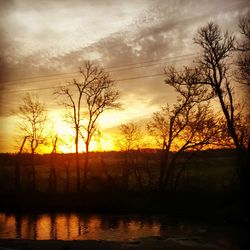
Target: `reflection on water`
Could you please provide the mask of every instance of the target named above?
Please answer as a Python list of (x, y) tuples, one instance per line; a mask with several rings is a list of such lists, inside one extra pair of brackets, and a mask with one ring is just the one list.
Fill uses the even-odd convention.
[(40, 240), (45, 239), (50, 239), (73, 240), (79, 239), (84, 240), (84, 239), (97, 240), (121, 240), (144, 237), (151, 236), (156, 236), (160, 234), (160, 224), (154, 221), (142, 221), (138, 219), (129, 219), (118, 217), (89, 216), (85, 216), (80, 214), (52, 214), (30, 215), (12, 215), (0, 213), (0, 238), (36, 239)]
[(145, 218), (132, 216), (109, 216), (87, 215), (71, 213), (72, 214), (60, 214), (16, 215), (0, 213), (0, 238), (31, 239), (35, 239), (39, 240), (48, 239), (75, 240), (125, 240), (144, 237), (157, 236), (164, 234), (174, 234), (172, 233), (190, 234), (193, 229), (189, 226), (174, 223), (172, 224), (168, 222), (167, 227), (163, 222), (156, 218)]
[[(136, 216), (118, 216), (96, 215), (90, 215), (74, 213), (66, 214), (59, 213), (49, 214), (9, 214), (0, 212), (0, 239), (23, 239), (42, 240), (55, 239), (64, 240), (100, 240), (123, 241), (148, 237), (153, 236), (161, 236), (164, 238), (182, 239), (189, 244), (197, 244), (196, 239), (200, 242), (211, 243), (219, 245), (224, 249), (240, 249), (238, 248), (231, 248), (231, 246), (237, 246), (240, 244), (244, 246), (246, 238), (242, 237), (242, 232), (231, 228), (227, 226), (221, 225), (218, 228), (211, 225), (191, 222), (178, 221), (164, 217)], [(191, 239), (191, 243), (185, 240)]]

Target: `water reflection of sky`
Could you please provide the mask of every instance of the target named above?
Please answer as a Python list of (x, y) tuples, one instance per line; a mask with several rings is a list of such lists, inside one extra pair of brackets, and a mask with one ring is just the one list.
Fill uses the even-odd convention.
[(194, 239), (202, 240), (202, 242), (210, 244), (212, 242), (219, 245), (223, 245), (225, 249), (240, 249), (238, 248), (231, 248), (231, 246), (239, 246), (239, 244), (245, 244), (245, 240), (242, 234), (241, 230), (235, 229), (225, 225), (216, 225), (199, 223), (195, 223), (191, 221), (184, 221), (180, 218), (179, 220), (162, 216), (132, 216), (90, 215), (74, 213), (62, 214), (64, 213), (46, 214), (12, 214), (0, 212), (0, 239), (17, 239), (46, 240), (50, 239), (57, 240), (95, 240), (124, 241), (133, 239), (146, 238), (152, 236), (160, 236), (164, 239), (165, 238), (181, 239), (194, 241), (197, 243)]
[(94, 215), (88, 216), (80, 214), (51, 214), (29, 215), (15, 215), (0, 213), (0, 238), (36, 239), (38, 240), (49, 239), (74, 240), (124, 240), (144, 237), (161, 235), (161, 223), (155, 219), (134, 217), (108, 216), (104, 216)]

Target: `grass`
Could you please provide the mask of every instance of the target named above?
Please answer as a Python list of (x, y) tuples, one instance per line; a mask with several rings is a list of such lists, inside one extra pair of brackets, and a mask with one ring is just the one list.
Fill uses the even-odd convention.
[[(231, 153), (225, 154), (223, 150), (220, 154), (216, 151), (212, 154), (209, 152), (203, 152), (191, 161), (187, 166), (180, 181), (178, 188), (180, 191), (185, 190), (211, 190), (220, 192), (238, 188), (238, 178), (236, 172), (236, 157)], [(121, 153), (110, 153), (92, 153), (90, 157), (89, 172), (89, 190), (96, 191), (105, 189), (107, 190), (120, 189), (124, 160), (124, 155)], [(157, 189), (157, 185), (159, 173), (159, 155), (156, 153), (143, 153), (131, 157), (134, 160), (130, 166), (130, 173), (129, 184), (130, 190), (136, 191)], [(69, 182), (70, 192), (76, 192), (76, 171), (74, 155), (58, 155), (55, 164), (57, 180), (57, 191), (64, 194), (66, 190), (66, 168), (69, 167)], [(0, 173), (0, 189), (7, 191), (14, 191), (14, 177), (15, 159), (14, 155), (5, 155), (1, 154), (0, 159), (1, 166)], [(37, 192), (50, 192), (49, 185), (50, 155), (36, 155)], [(29, 164), (29, 155), (23, 155), (21, 160), (22, 184), (24, 190), (28, 190), (30, 182), (31, 168)], [(84, 156), (81, 156), (80, 166), (84, 166)], [(177, 165), (177, 169), (182, 166), (182, 158)], [(138, 175), (141, 179), (142, 186), (139, 186), (138, 179)]]
[[(171, 216), (213, 219), (223, 221), (248, 221), (248, 212), (244, 213), (244, 206), (238, 194), (238, 181), (235, 168), (236, 159), (232, 152), (217, 151), (213, 152), (208, 151), (201, 153), (189, 163), (180, 181), (177, 191), (160, 193), (156, 190), (159, 172), (159, 155), (153, 152), (137, 155), (136, 165), (131, 165), (131, 169), (129, 181), (129, 190), (122, 189), (122, 173), (124, 158), (123, 153), (91, 153), (90, 160), (88, 186), (88, 191), (77, 193), (74, 155), (58, 155), (56, 161), (57, 192), (51, 192), (49, 185), (50, 155), (36, 155), (37, 191), (29, 190), (29, 180), (30, 169), (28, 155), (24, 155), (22, 159), (22, 190), (14, 191), (14, 177), (15, 157), (11, 155), (1, 155), (0, 196), (2, 203), (0, 209), (7, 211), (47, 211), (64, 212), (71, 211), (103, 213), (112, 213), (167, 214)], [(70, 173), (70, 190), (66, 193), (66, 169), (68, 163)], [(144, 187), (140, 186), (134, 173), (135, 169), (140, 177)], [(185, 155), (178, 163), (177, 168), (182, 166)], [(82, 155), (80, 165), (82, 166), (84, 162)]]

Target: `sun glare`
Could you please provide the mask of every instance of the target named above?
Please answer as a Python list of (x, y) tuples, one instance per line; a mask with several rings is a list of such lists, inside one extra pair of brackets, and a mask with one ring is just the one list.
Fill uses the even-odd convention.
[[(48, 128), (46, 132), (49, 134), (49, 133), (53, 134), (57, 134), (59, 139), (58, 147), (58, 152), (67, 153), (74, 153), (75, 151), (74, 138), (75, 131), (71, 124), (68, 123), (64, 121), (63, 115), (63, 111), (58, 110), (54, 110), (49, 113), (49, 120), (51, 121), (52, 125)], [(112, 134), (111, 132), (106, 132), (108, 133), (102, 134), (99, 138), (95, 137), (94, 136), (90, 144), (90, 151), (107, 151), (114, 150), (114, 146)], [(112, 119), (108, 116), (108, 117), (103, 119), (104, 122), (106, 127), (111, 126), (112, 126)], [(79, 145), (79, 152), (85, 152), (85, 146), (84, 142), (80, 138)], [(45, 152), (49, 152), (49, 149), (42, 148), (44, 149), (40, 150), (45, 153)]]

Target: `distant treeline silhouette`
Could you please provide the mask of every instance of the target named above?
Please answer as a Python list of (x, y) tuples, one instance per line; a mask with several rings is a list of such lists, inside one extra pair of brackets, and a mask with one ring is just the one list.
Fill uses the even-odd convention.
[[(134, 191), (139, 191), (141, 192), (158, 190), (158, 180), (161, 164), (160, 158), (161, 150), (147, 150), (135, 151), (130, 151), (129, 157), (126, 152), (90, 152), (89, 157), (90, 170), (89, 173), (89, 191), (94, 191), (101, 192), (105, 190), (113, 192)], [(188, 162), (184, 171), (180, 178), (177, 174), (173, 179), (174, 185), (169, 187), (167, 191), (188, 190), (209, 190), (220, 191), (231, 190), (232, 186), (239, 187), (238, 181), (234, 174), (234, 165), (236, 161), (236, 157), (235, 150), (224, 149), (220, 150), (200, 151), (192, 162)], [(42, 155), (36, 154), (34, 160), (36, 167), (37, 187), (36, 191), (47, 193), (74, 193), (78, 191), (77, 186), (77, 177), (75, 171), (72, 171), (75, 166), (74, 162), (75, 154), (58, 154), (54, 163), (55, 167), (54, 179), (51, 179), (51, 154), (46, 154)], [(1, 192), (11, 192), (15, 191), (15, 171), (16, 155), (10, 154), (0, 154), (1, 170)], [(31, 158), (31, 154), (22, 154), (19, 160), (21, 164), (20, 173), (20, 186), (18, 192), (22, 193), (33, 192)], [(184, 163), (190, 156), (193, 152), (185, 152), (175, 165), (177, 170), (182, 169)], [(84, 159), (87, 154), (80, 154), (80, 159)], [(129, 160), (128, 173), (124, 170)], [(174, 157), (175, 153), (170, 153), (170, 158)], [(83, 160), (79, 160), (81, 164), (84, 164)]]

